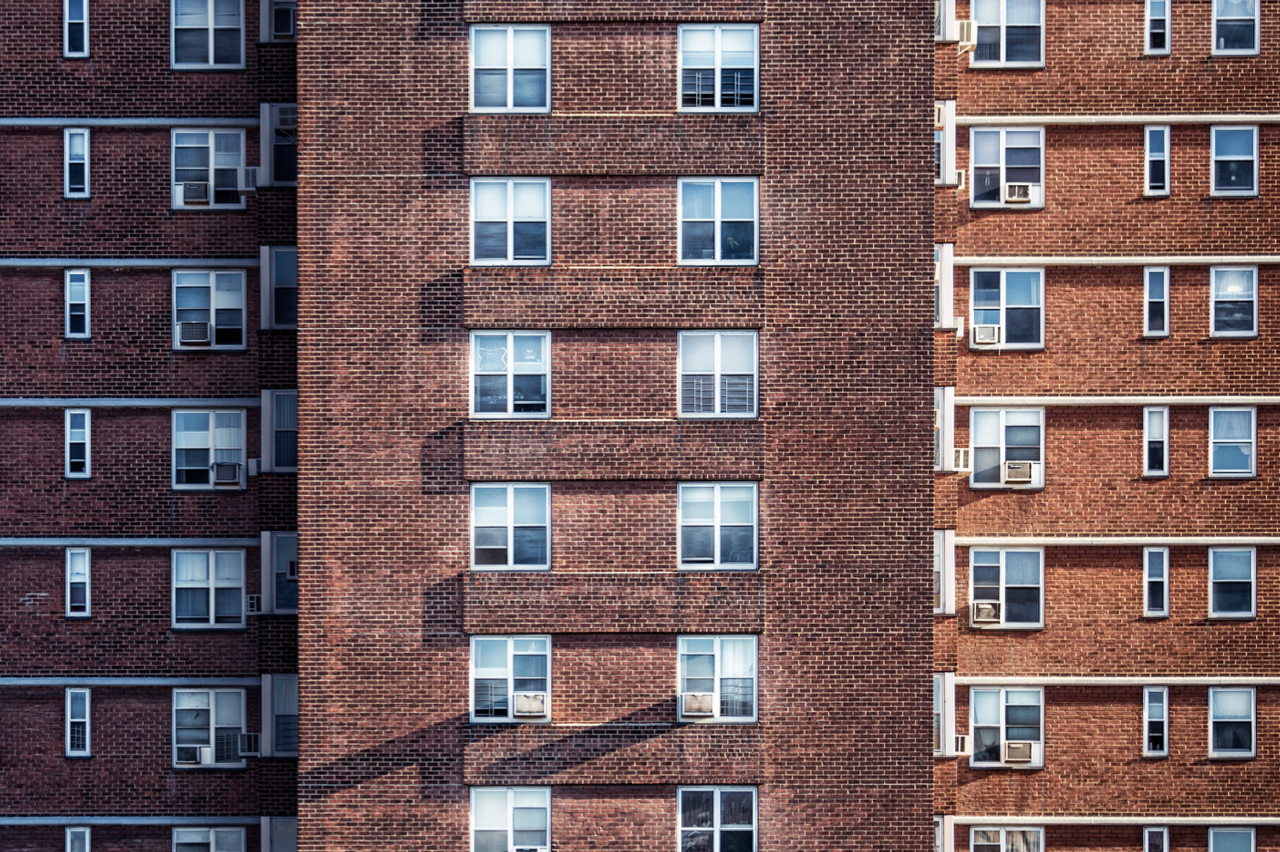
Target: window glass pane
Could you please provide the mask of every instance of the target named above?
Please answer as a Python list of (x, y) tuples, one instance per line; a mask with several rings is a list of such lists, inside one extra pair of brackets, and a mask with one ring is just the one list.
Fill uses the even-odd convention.
[(242, 561), (238, 553), (219, 552), (214, 554), (215, 562), (215, 583), (220, 586), (227, 585), (240, 585), (242, 578)]
[(505, 221), (507, 216), (507, 186), (505, 182), (489, 181), (483, 181), (474, 183), (475, 211), (476, 218), (480, 220), (500, 220)]
[(475, 487), (474, 492), (474, 519), (477, 526), (493, 526), (498, 525), (505, 526), (507, 522), (507, 490), (505, 486), (496, 487)]
[(715, 185), (711, 183), (698, 183), (687, 181), (682, 183), (682, 219), (713, 219), (715, 211)]
[(208, 26), (208, 0), (175, 0), (175, 20), (176, 26), (183, 27)]
[(721, 32), (721, 66), (736, 67), (744, 66), (749, 67), (754, 65), (754, 30), (743, 28), (723, 28)]
[(728, 373), (754, 373), (755, 357), (755, 336), (750, 334), (721, 334), (721, 371)]
[(714, 54), (715, 34), (713, 29), (700, 29), (684, 28), (682, 32), (682, 65), (686, 67), (708, 67), (714, 65)]
[(972, 133), (973, 145), (973, 160), (975, 164), (986, 165), (998, 165), (1000, 161), (1000, 133), (996, 131), (976, 131)]
[(542, 68), (546, 66), (545, 46), (546, 42), (546, 32), (542, 30), (519, 30), (514, 31), (514, 68)]
[(1038, 306), (1040, 302), (1040, 272), (1021, 272), (1009, 271), (1005, 277), (1006, 300), (1009, 304), (1023, 306)]
[(721, 486), (721, 522), (727, 524), (750, 524), (753, 520), (754, 496), (754, 489), (749, 487), (733, 486)]
[(514, 194), (514, 217), (518, 220), (545, 220), (545, 205), (546, 183), (540, 182), (514, 182), (513, 186)]
[(1253, 142), (1254, 134), (1252, 129), (1215, 129), (1214, 134), (1214, 152), (1216, 157), (1253, 157)]
[(1040, 833), (1036, 831), (1019, 831), (1009, 830), (1006, 834), (1008, 852), (1040, 852)]
[(682, 369), (686, 372), (703, 372), (710, 373), (714, 371), (714, 356), (715, 336), (710, 334), (683, 334), (680, 339)]
[(1165, 412), (1158, 410), (1147, 411), (1147, 434), (1148, 440), (1163, 440), (1164, 436), (1164, 424)]
[(546, 524), (546, 506), (547, 490), (542, 487), (517, 487), (513, 489), (514, 513), (514, 522), (518, 525)]
[(240, 5), (240, 0), (214, 0), (214, 25), (218, 27), (239, 27), (240, 19), (239, 9)]
[[(513, 74), (513, 107), (546, 107), (546, 70), (515, 70)], [(479, 106), (491, 105), (477, 102)], [(505, 105), (500, 103), (496, 106)]]
[[(505, 828), (507, 821), (507, 792), (503, 790), (474, 790), (473, 795), (473, 815), (474, 823), (477, 827), (492, 828)], [(505, 836), (503, 848), (505, 852)]]
[(1039, 585), (1040, 579), (1040, 553), (1031, 552), (1009, 551), (1005, 553), (1006, 565), (1006, 583), (1013, 585)]
[(726, 638), (721, 640), (721, 678), (754, 678), (756, 671), (756, 665), (755, 640), (750, 638)]
[(721, 181), (721, 218), (728, 219), (748, 220), (754, 218), (754, 182), (736, 181)]
[(507, 337), (504, 333), (499, 335), (475, 335), (475, 369), (478, 371), (493, 372), (506, 370)]
[(682, 828), (709, 828), (713, 826), (713, 812), (714, 792), (709, 790), (683, 790), (681, 794), (680, 824)]
[(546, 223), (515, 222), (513, 226), (513, 255), (515, 259), (546, 259)]
[(513, 335), (513, 357), (514, 367), (517, 372), (539, 372), (545, 370), (544, 357), (544, 344), (547, 339), (545, 335)]
[(506, 639), (476, 639), (475, 643), (476, 659), (475, 667), (478, 669), (507, 670), (507, 655), (508, 643)]
[(1214, 271), (1214, 297), (1220, 299), (1247, 299), (1252, 300), (1254, 293), (1254, 275), (1252, 270), (1224, 270), (1220, 269)]
[(1214, 411), (1213, 416), (1213, 432), (1215, 440), (1250, 440), (1252, 431), (1252, 413), (1247, 411)]
[(973, 692), (973, 717), (975, 725), (1000, 725), (999, 691), (982, 690)]
[(505, 67), (507, 63), (507, 32), (504, 28), (500, 30), (488, 29), (476, 29), (474, 33), (475, 65), (487, 67)]
[(714, 486), (686, 486), (680, 490), (681, 506), (681, 519), (686, 522), (701, 521), (712, 521), (714, 517)]
[(1242, 551), (1214, 551), (1212, 559), (1213, 567), (1213, 580), (1218, 581), (1234, 580), (1243, 581), (1251, 580), (1251, 553)]
[(507, 106), (507, 72), (503, 70), (477, 70), (475, 74), (474, 99), (476, 107), (488, 107), (503, 108)]
[(1252, 832), (1244, 831), (1235, 831), (1212, 829), (1212, 852), (1251, 852), (1252, 846)]

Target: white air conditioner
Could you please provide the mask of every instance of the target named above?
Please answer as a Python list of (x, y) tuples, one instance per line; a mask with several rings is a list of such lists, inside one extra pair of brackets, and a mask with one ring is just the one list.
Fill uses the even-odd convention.
[(1003, 762), (1008, 763), (1031, 763), (1033, 759), (1034, 743), (1030, 742), (1014, 741), (1009, 741), (1004, 744), (1004, 751)]
[(971, 746), (971, 740), (969, 735), (956, 735), (954, 753), (958, 757), (966, 757), (972, 755)]
[(1006, 461), (1002, 468), (1002, 484), (1013, 485), (1030, 485), (1036, 481), (1035, 468), (1038, 463), (1029, 461)]
[(973, 341), (975, 345), (997, 345), (1000, 341), (1000, 326), (996, 325), (979, 325), (975, 324), (973, 327)]
[(971, 626), (999, 624), (1001, 620), (1001, 604), (997, 601), (973, 601), (971, 605)]
[(294, 580), (298, 579), (298, 560), (289, 560), (286, 569), (286, 578), (290, 580)]
[(1007, 183), (1003, 185), (1003, 199), (1004, 203), (1017, 204), (1029, 204), (1032, 199), (1032, 183)]
[(257, 615), (262, 614), (262, 594), (250, 594), (246, 596), (246, 613), (250, 615)]
[(968, 472), (972, 470), (971, 457), (971, 452), (970, 448), (954, 448), (953, 469), (958, 472)]
[(210, 186), (208, 182), (183, 182), (181, 185), (181, 192), (180, 196), (183, 205), (208, 205), (210, 202), (209, 190)]
[(546, 702), (547, 696), (545, 692), (515, 692), (513, 713), (514, 717), (546, 717)]
[(946, 109), (944, 104), (935, 104), (934, 121), (934, 129), (944, 129), (946, 124)]
[(958, 41), (957, 52), (961, 54), (974, 51), (976, 48), (975, 26), (973, 20), (962, 20), (956, 22), (957, 39)]
[(244, 195), (255, 192), (258, 186), (258, 167), (243, 167), (238, 170), (238, 186), (239, 194)]
[(213, 483), (216, 485), (234, 485), (238, 486), (240, 483), (240, 464), (237, 462), (216, 462), (212, 465), (213, 471)]
[(178, 322), (178, 339), (180, 345), (211, 345), (211, 324), (207, 322)]
[(258, 733), (241, 733), (239, 736), (239, 757), (259, 756), (260, 752), (260, 741), (261, 735)]
[(711, 693), (682, 693), (680, 697), (681, 709), (681, 715), (687, 717), (708, 717), (714, 715), (714, 703), (715, 695)]

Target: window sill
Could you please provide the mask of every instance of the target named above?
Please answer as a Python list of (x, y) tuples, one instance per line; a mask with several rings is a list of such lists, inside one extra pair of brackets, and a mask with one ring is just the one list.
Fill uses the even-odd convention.
[(1255, 613), (1241, 614), (1221, 614), (1211, 613), (1206, 618), (1207, 621), (1241, 622), (1248, 621), (1256, 621), (1257, 617)]
[(89, 621), (93, 616), (89, 613), (80, 614), (79, 612), (75, 614), (65, 614), (64, 617), (66, 620), (77, 621)]
[(1256, 331), (1248, 332), (1214, 332), (1210, 331), (1209, 340), (1250, 340), (1257, 339), (1259, 335)]
[(1170, 335), (1167, 331), (1162, 333), (1144, 333), (1143, 338), (1145, 340), (1155, 340), (1168, 339)]
[(472, 565), (470, 570), (474, 572), (489, 573), (501, 572), (516, 573), (546, 573), (550, 571), (550, 566), (490, 566)]
[(1212, 50), (1210, 55), (1214, 58), (1243, 58), (1256, 57), (1260, 56), (1260, 50), (1242, 50), (1238, 51), (1224, 50)]
[(1045, 204), (1012, 204), (984, 202), (971, 202), (969, 206), (971, 210), (997, 210), (1017, 212), (1026, 212), (1041, 211), (1045, 208)]
[(247, 488), (245, 485), (235, 486), (215, 487), (207, 486), (181, 486), (175, 485), (170, 488), (175, 493), (220, 493), (243, 494), (247, 492)]
[(1017, 71), (1036, 70), (1042, 70), (1046, 67), (1044, 62), (1032, 63), (983, 62), (974, 61), (971, 57), (968, 70), (1013, 70)]
[(192, 353), (243, 353), (247, 351), (247, 346), (242, 345), (238, 346), (173, 346), (171, 351), (175, 352)]
[(677, 722), (682, 725), (721, 725), (744, 726), (759, 725), (758, 719), (713, 719), (677, 717)]
[(719, 571), (737, 573), (751, 573), (759, 570), (757, 565), (743, 565), (741, 566), (731, 565), (678, 564), (678, 570), (684, 572), (699, 572), (706, 573)]
[(971, 631), (978, 632), (1041, 632), (1046, 629), (1044, 625), (994, 624), (990, 626), (985, 626), (975, 625), (971, 623), (969, 627)]
[(1168, 198), (1172, 196), (1169, 190), (1157, 191), (1148, 191), (1144, 190), (1143, 197), (1149, 199), (1153, 199)]
[(1166, 612), (1164, 613), (1152, 614), (1144, 613), (1142, 617), (1146, 620), (1158, 621), (1159, 620), (1166, 620), (1170, 618), (1170, 614)]
[(1257, 759), (1256, 754), (1244, 754), (1236, 755), (1210, 752), (1207, 756), (1207, 760), (1220, 761), (1227, 761), (1236, 762), (1253, 761)]
[(677, 261), (677, 266), (688, 267), (752, 267), (760, 265), (758, 260), (740, 261), (726, 261), (681, 259)]
[(234, 205), (212, 205), (171, 206), (171, 211), (176, 212), (244, 212), (247, 208), (246, 204)]
[(1157, 480), (1168, 479), (1171, 473), (1167, 472), (1144, 472), (1143, 477), (1141, 478), (1148, 480)]
[(1046, 347), (1042, 344), (1033, 345), (1029, 344), (1018, 345), (996, 344), (978, 344), (970, 340), (968, 348), (972, 352), (1001, 352), (1005, 351), (1020, 352), (1031, 352), (1044, 351)]
[(550, 267), (553, 264), (548, 260), (532, 260), (528, 261), (514, 260), (516, 261), (472, 259), (469, 264), (472, 267), (484, 268), (505, 267), (528, 268)]
[(1143, 753), (1142, 758), (1145, 760), (1166, 760), (1169, 756), (1167, 752), (1165, 753), (1152, 753), (1154, 754)]
[(86, 201), (91, 200), (91, 196), (87, 195), (64, 195), (64, 200), (69, 201)]
[(72, 760), (90, 760), (93, 756), (90, 754), (65, 754), (63, 759)]
[(539, 108), (485, 108), (473, 106), (469, 108), (469, 114), (480, 115), (548, 115), (552, 113), (551, 107)]
[(238, 764), (224, 764), (193, 766), (181, 765), (174, 765), (170, 768), (177, 772), (224, 772), (229, 771), (234, 772), (247, 770), (247, 763), (240, 763)]
[(996, 483), (990, 484), (976, 483), (970, 478), (969, 489), (976, 491), (1008, 491), (1013, 492), (1036, 491), (1045, 491), (1045, 485), (1009, 485)]
[(759, 107), (745, 108), (722, 107), (677, 107), (677, 114), (723, 114), (742, 115), (759, 114)]
[(243, 632), (247, 630), (247, 626), (243, 624), (239, 625), (218, 626), (212, 625), (171, 625), (170, 631), (174, 633), (225, 632)]
[(1016, 771), (1041, 770), (1045, 769), (1044, 764), (1019, 764), (997, 763), (975, 763), (971, 761), (968, 768), (975, 770), (1012, 770)]
[(1258, 190), (1246, 191), (1232, 191), (1228, 190), (1224, 191), (1212, 190), (1209, 194), (1209, 199), (1220, 199), (1224, 200), (1237, 199), (1255, 199), (1259, 197)]
[(1256, 474), (1251, 472), (1233, 473), (1228, 473), (1210, 472), (1206, 478), (1211, 481), (1248, 481), (1257, 479)]
[(242, 63), (221, 65), (199, 64), (181, 64), (171, 63), (170, 69), (174, 71), (193, 72), (227, 72), (244, 71), (246, 66)]
[(545, 726), (549, 725), (553, 722), (549, 717), (545, 718), (531, 718), (524, 719), (482, 719), (474, 718), (470, 719), (469, 724), (483, 727), (497, 726), (516, 727), (528, 725), (529, 726)]
[(473, 412), (469, 414), (470, 419), (489, 422), (498, 421), (530, 421), (549, 420), (553, 418), (551, 413), (528, 414), (510, 413), (487, 413)]
[(725, 414), (721, 413), (713, 414), (704, 414), (678, 413), (676, 420), (755, 420), (759, 419), (758, 413), (744, 414)]

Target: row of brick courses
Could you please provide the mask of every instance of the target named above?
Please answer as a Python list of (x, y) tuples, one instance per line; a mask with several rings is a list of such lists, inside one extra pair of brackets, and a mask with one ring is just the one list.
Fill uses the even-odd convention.
[[(277, 246), (296, 246), (297, 236), (297, 188), (286, 186), (260, 187), (254, 194), (257, 226), (257, 241), (258, 245)], [(246, 161), (250, 165), (261, 162), (261, 155), (251, 148)]]
[[(462, 0), (462, 20), (469, 23), (518, 21), (524, 22), (566, 21), (572, 24), (587, 22), (624, 22), (648, 24), (654, 22), (758, 22), (765, 19), (766, 5), (762, 0), (748, 0), (741, 2), (729, 0), (643, 0), (636, 2), (573, 0)], [(453, 19), (451, 15), (440, 15), (441, 22)]]
[(256, 51), (257, 69), (255, 79), (258, 101), (262, 103), (297, 103), (297, 48), (295, 43), (289, 42), (266, 43), (259, 42), (252, 48)]

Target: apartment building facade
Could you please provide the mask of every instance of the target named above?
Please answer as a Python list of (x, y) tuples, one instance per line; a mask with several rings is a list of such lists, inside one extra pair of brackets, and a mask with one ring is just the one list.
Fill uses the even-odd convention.
[(8, 5), (0, 19), (0, 199), (0, 285), (7, 308), (0, 322), (0, 433), (5, 459), (0, 477), (0, 725), (9, 735), (0, 755), (0, 849), (79, 852), (292, 852), (296, 847), (297, 678), (296, 387), (296, 116), (294, 4), (279, 1), (42, 2)]
[(1276, 283), (1280, 230), (1275, 225), (1279, 5), (1267, 0), (1069, 4), (1046, 0), (939, 2), (935, 50), (935, 255), (938, 265), (935, 329), (935, 849), (977, 852), (1092, 850), (1249, 852), (1280, 846), (1277, 632), (1280, 554), (1277, 449), (1280, 427)]

